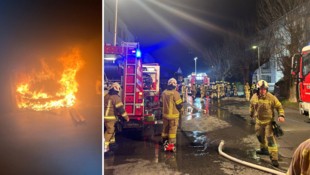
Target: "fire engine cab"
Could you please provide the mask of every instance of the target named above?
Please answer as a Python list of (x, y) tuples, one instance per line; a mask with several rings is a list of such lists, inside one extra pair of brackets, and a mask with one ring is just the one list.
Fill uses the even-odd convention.
[(210, 84), (210, 79), (206, 73), (200, 73), (196, 75), (197, 74), (193, 73), (186, 78), (185, 79), (185, 83), (188, 85), (194, 85), (192, 84), (201, 85), (205, 85), (209, 86)]
[(299, 103), (299, 109), (301, 114), (308, 115), (308, 116), (310, 120), (310, 44), (309, 46), (305, 46), (302, 50), (301, 54), (295, 54), (292, 58), (292, 72), (291, 72), (296, 81), (297, 86), (296, 88), (297, 92), (297, 96)]
[(160, 69), (159, 65), (154, 63), (150, 64), (143, 64), (139, 54), (139, 44), (134, 42), (124, 42), (119, 46), (104, 45), (104, 54), (110, 55), (114, 55), (118, 58), (112, 62), (104, 61), (104, 71), (106, 79), (105, 84), (111, 83), (116, 81), (120, 82), (122, 89), (121, 95), (122, 99), (125, 109), (128, 114), (130, 121), (121, 123), (123, 128), (143, 128), (147, 124), (156, 124), (160, 118), (161, 114), (159, 97), (160, 97), (159, 87)]
[[(191, 87), (195, 84), (196, 86), (205, 85), (208, 87), (210, 86), (210, 77), (205, 73), (198, 73), (197, 75), (194, 73), (193, 73), (186, 78), (184, 78), (184, 82), (187, 86)], [(187, 92), (191, 93), (190, 90)]]

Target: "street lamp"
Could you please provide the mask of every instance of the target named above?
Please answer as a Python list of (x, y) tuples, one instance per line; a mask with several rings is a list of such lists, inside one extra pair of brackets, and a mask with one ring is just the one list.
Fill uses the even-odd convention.
[(258, 72), (257, 81), (259, 81), (261, 77), (261, 72), (260, 63), (260, 59), (259, 46), (255, 46), (255, 45), (251, 47), (254, 49), (258, 48), (257, 49), (258, 59)]
[(113, 41), (114, 46), (116, 46), (117, 34), (117, 27), (118, 13), (118, 0), (115, 0), (115, 18), (114, 23), (115, 21), (114, 28), (114, 43)]
[(196, 57), (194, 58), (195, 64), (195, 75), (197, 75), (196, 68), (196, 64), (198, 57)]

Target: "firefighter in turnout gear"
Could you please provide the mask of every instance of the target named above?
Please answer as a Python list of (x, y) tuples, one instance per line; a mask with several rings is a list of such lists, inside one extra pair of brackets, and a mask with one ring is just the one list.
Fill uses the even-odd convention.
[(226, 96), (230, 97), (231, 95), (231, 86), (229, 82), (227, 82), (226, 95)]
[(108, 93), (104, 97), (104, 125), (106, 129), (105, 133), (104, 134), (104, 152), (110, 151), (109, 150), (109, 146), (112, 140), (114, 140), (115, 130), (115, 124), (118, 120), (117, 115), (121, 115), (128, 123), (129, 119), (129, 118), (124, 108), (123, 104), (119, 95), (118, 94), (120, 90), (120, 85), (117, 83), (113, 83), (110, 88)]
[(254, 81), (251, 86), (251, 92), (250, 96), (252, 97), (256, 92), (256, 83)]
[(168, 84), (167, 89), (163, 91), (161, 98), (162, 111), (163, 119), (163, 124), (162, 137), (164, 145), (164, 150), (167, 151), (176, 151), (176, 146), (175, 148), (177, 131), (179, 120), (181, 109), (182, 111), (183, 104), (182, 100), (179, 94), (176, 90), (177, 82), (174, 78), (172, 78), (168, 80)]
[(219, 81), (216, 81), (216, 85), (217, 95), (217, 99), (219, 100), (221, 96), (221, 85)]
[(215, 82), (211, 82), (211, 98), (214, 99), (217, 97), (216, 90), (216, 86)]
[(197, 88), (194, 82), (191, 86), (191, 90), (193, 101), (196, 97), (197, 92)]
[(202, 84), (201, 86), (200, 84), (200, 91), (201, 97), (200, 101), (203, 101), (206, 94), (206, 86)]
[(244, 86), (244, 90), (245, 96), (247, 101), (250, 101), (250, 87), (247, 81), (246, 84)]
[(237, 87), (235, 83), (231, 84), (233, 85), (233, 96), (238, 96), (238, 91)]
[(181, 91), (182, 95), (183, 102), (187, 101), (187, 85), (186, 87), (185, 83), (182, 83)]
[[(270, 155), (270, 158), (273, 166), (277, 167), (279, 166), (278, 159), (278, 149), (277, 145), (272, 128), (272, 123), (275, 117), (274, 110), (275, 108), (278, 113), (278, 122), (285, 122), (284, 114), (284, 110), (280, 102), (275, 96), (268, 92), (268, 84), (265, 80), (260, 80), (257, 84), (257, 93), (253, 95), (250, 101), (250, 114), (251, 118), (255, 118), (256, 122), (255, 127), (255, 132), (259, 142), (260, 142), (260, 148), (255, 152), (258, 154)], [(267, 144), (266, 142), (267, 139)]]
[(290, 166), (286, 174), (289, 175), (309, 175), (310, 173), (310, 139), (308, 139), (300, 144), (295, 151), (292, 158)]

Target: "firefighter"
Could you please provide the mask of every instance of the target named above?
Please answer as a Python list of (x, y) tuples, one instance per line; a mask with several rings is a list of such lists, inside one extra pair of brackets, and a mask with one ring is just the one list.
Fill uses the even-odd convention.
[(119, 95), (120, 87), (119, 83), (114, 82), (111, 86), (108, 93), (104, 97), (104, 125), (106, 129), (105, 133), (104, 134), (104, 152), (110, 151), (109, 150), (109, 146), (112, 140), (114, 140), (115, 130), (115, 124), (117, 121), (117, 115), (120, 114), (128, 123), (129, 119), (129, 118), (124, 108), (123, 104)]
[(206, 94), (206, 87), (202, 84), (200, 87), (200, 93), (201, 97), (200, 101), (204, 101), (203, 100)]
[(216, 85), (217, 99), (219, 100), (221, 96), (221, 86), (219, 81), (216, 81)]
[(184, 82), (183, 84), (182, 82), (182, 88), (181, 89), (183, 102), (187, 101), (187, 87)]
[(197, 88), (194, 82), (191, 87), (191, 90), (193, 101), (196, 97), (197, 92)]
[(291, 163), (288, 170), (286, 174), (289, 175), (309, 175), (310, 173), (310, 162), (309, 164), (310, 158), (310, 139), (308, 139), (300, 144), (295, 151), (292, 158)]
[(230, 82), (227, 82), (226, 95), (226, 96), (230, 97), (231, 95), (231, 87)]
[(250, 96), (252, 97), (256, 92), (256, 83), (254, 82), (252, 82), (251, 88), (251, 92)]
[(250, 87), (247, 81), (246, 84), (244, 86), (244, 90), (245, 96), (247, 101), (250, 101)]
[[(277, 167), (279, 166), (278, 159), (278, 149), (277, 145), (272, 128), (272, 123), (274, 120), (275, 115), (273, 110), (276, 109), (278, 113), (278, 122), (285, 122), (284, 114), (284, 110), (280, 102), (275, 96), (268, 92), (268, 84), (265, 80), (260, 80), (257, 84), (257, 93), (253, 95), (250, 101), (250, 114), (251, 118), (256, 118), (255, 131), (257, 138), (260, 143), (260, 148), (255, 152), (258, 154), (270, 155), (271, 162), (273, 166)], [(267, 144), (265, 143), (267, 139)]]
[(233, 83), (233, 96), (238, 96), (238, 91), (237, 87), (235, 83)]
[(168, 80), (168, 84), (167, 88), (162, 94), (161, 100), (163, 121), (162, 140), (164, 144), (164, 150), (167, 151), (176, 151), (176, 146), (175, 148), (178, 123), (179, 123), (180, 111), (182, 110), (183, 104), (182, 100), (179, 94), (176, 90), (177, 82), (174, 78), (172, 78)]

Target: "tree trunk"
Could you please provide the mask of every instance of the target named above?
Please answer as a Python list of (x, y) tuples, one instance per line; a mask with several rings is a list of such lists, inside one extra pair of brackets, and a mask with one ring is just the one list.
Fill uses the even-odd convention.
[(289, 88), (289, 99), (288, 97), (289, 102), (297, 102), (297, 94), (296, 96), (297, 92), (296, 89), (296, 84), (294, 83), (293, 82)]

